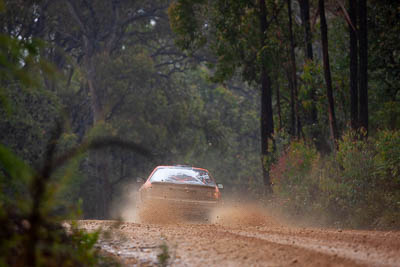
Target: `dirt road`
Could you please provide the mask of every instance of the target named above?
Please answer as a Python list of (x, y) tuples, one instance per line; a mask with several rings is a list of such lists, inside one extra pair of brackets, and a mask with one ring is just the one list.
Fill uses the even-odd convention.
[[(337, 230), (291, 227), (283, 225), (265, 217), (239, 213), (227, 220), (221, 219), (208, 223), (192, 222), (178, 222), (158, 224), (108, 221), (80, 221), (81, 227), (91, 231), (100, 228), (105, 231), (98, 243), (98, 247), (102, 250), (117, 257), (123, 264), (130, 266), (153, 266), (158, 264), (163, 256), (169, 256), (167, 265), (174, 266), (400, 266), (400, 232)], [(250, 211), (241, 211), (245, 213)]]

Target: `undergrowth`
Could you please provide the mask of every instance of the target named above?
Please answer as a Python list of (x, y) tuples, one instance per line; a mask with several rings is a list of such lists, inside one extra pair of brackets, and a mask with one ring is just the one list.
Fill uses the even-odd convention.
[[(67, 207), (68, 212), (61, 215), (56, 199), (60, 183), (55, 183), (52, 177), (56, 170), (86, 151), (92, 149), (99, 149), (111, 146), (125, 147), (133, 151), (144, 154), (145, 150), (141, 150), (134, 144), (113, 138), (96, 139), (90, 142), (79, 145), (59, 156), (56, 152), (62, 129), (57, 126), (47, 147), (42, 166), (34, 168), (30, 166), (14, 154), (11, 150), (0, 144), (0, 266), (104, 266), (118, 265), (110, 258), (103, 257), (95, 247), (99, 232), (89, 233), (79, 228), (72, 220), (80, 217), (79, 207)], [(70, 222), (68, 227), (64, 227), (63, 223), (67, 218)], [(69, 176), (74, 171), (65, 171), (65, 175)]]
[(335, 153), (328, 155), (321, 155), (311, 146), (299, 141), (291, 142), (271, 168), (271, 176), (275, 193), (284, 209), (292, 218), (306, 218), (320, 225), (354, 228), (372, 228), (389, 229), (400, 228), (400, 131), (380, 131), (376, 136), (367, 138), (351, 132), (344, 135), (338, 144), (338, 149)]
[[(97, 241), (98, 232), (88, 233), (82, 230), (73, 222), (69, 223), (68, 229), (62, 225), (63, 217), (55, 212), (53, 190), (48, 182), (51, 172), (47, 172), (48, 166), (39, 172), (30, 167), (6, 148), (0, 144), (0, 266), (98, 266), (104, 263), (113, 264), (110, 260), (102, 257), (94, 246)], [(77, 208), (70, 216), (76, 217), (80, 215)]]
[(157, 255), (158, 263), (161, 266), (167, 266), (168, 263), (171, 257), (170, 254), (168, 245), (165, 243), (164, 243), (160, 245), (160, 248), (161, 252)]

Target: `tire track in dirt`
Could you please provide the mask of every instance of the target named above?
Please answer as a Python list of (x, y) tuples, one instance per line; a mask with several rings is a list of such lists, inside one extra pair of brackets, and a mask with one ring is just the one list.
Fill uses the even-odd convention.
[(363, 246), (359, 244), (344, 242), (340, 242), (328, 240), (306, 237), (292, 236), (280, 234), (256, 231), (252, 232), (240, 230), (225, 230), (228, 232), (236, 235), (250, 237), (265, 240), (272, 243), (283, 245), (287, 245), (295, 247), (299, 247), (329, 255), (336, 256), (352, 260), (361, 264), (365, 264), (371, 266), (400, 266), (400, 251), (394, 251), (378, 250), (373, 247)]
[(399, 233), (368, 231), (343, 231), (305, 228), (299, 229), (280, 226), (276, 227), (268, 226), (263, 227), (189, 223), (161, 224), (143, 224), (127, 222), (121, 223), (110, 221), (81, 221), (80, 226), (88, 230), (94, 230), (100, 227), (109, 234), (99, 239), (99, 248), (117, 257), (127, 266), (155, 266), (157, 262), (157, 255), (161, 253), (160, 244), (166, 244), (169, 249), (171, 266), (299, 266), (400, 266), (400, 256), (397, 249), (400, 245)]

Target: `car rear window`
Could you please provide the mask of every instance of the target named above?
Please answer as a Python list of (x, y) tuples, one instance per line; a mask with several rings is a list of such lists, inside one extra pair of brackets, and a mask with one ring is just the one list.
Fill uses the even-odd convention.
[(216, 185), (214, 181), (210, 176), (208, 172), (204, 170), (194, 169), (172, 168), (161, 168), (156, 170), (153, 174), (150, 179), (151, 182), (164, 182), (182, 184), (190, 184), (203, 185), (214, 186)]

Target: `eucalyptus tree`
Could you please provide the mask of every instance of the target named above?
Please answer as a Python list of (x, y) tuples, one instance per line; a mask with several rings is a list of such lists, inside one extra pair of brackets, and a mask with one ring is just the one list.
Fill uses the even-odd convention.
[(261, 93), (261, 117), (260, 121), (261, 139), (261, 158), (264, 184), (267, 191), (271, 190), (269, 175), (269, 168), (272, 158), (274, 126), (272, 104), (272, 92), (271, 71), (274, 65), (274, 52), (269, 35), (269, 28), (274, 19), (282, 8), (283, 4), (279, 5), (274, 1), (259, 0), (255, 1), (250, 0), (236, 1), (203, 1), (195, 0), (189, 1), (177, 0), (170, 6), (169, 13), (172, 27), (177, 35), (176, 43), (185, 51), (192, 53), (202, 47), (206, 46), (211, 49), (217, 58), (216, 63), (208, 65), (215, 70), (213, 77), (214, 81), (221, 82), (228, 79), (238, 72), (242, 74), (243, 80), (259, 85)]
[(328, 47), (328, 31), (325, 13), (325, 0), (319, 0), (319, 4), (320, 20), (321, 35), (321, 39), (323, 54), (323, 60), (324, 72), (326, 88), (328, 104), (329, 118), (330, 131), (333, 144), (336, 149), (336, 143), (338, 139), (339, 135), (337, 127), (334, 102), (330, 65)]
[(380, 1), (374, 0), (368, 2), (368, 19), (367, 23), (368, 31), (368, 36), (374, 36), (368, 39), (368, 64), (369, 86), (370, 88), (368, 97), (369, 103), (370, 118), (369, 122), (371, 126), (370, 130), (381, 128), (398, 129), (400, 126), (400, 80), (397, 78), (400, 77), (400, 34), (400, 1), (390, 0)]
[[(313, 49), (313, 44), (311, 27), (310, 18), (310, 5), (309, 0), (298, 0), (300, 7), (301, 19), (303, 28), (304, 38), (304, 48), (306, 60), (306, 64), (314, 60)], [(316, 101), (316, 88), (311, 87), (310, 90), (311, 105), (310, 112), (305, 120), (307, 124), (311, 125), (312, 129), (312, 137), (313, 139), (317, 137), (316, 129), (314, 129), (318, 122), (317, 114)]]
[[(114, 82), (109, 83), (107, 77), (112, 73), (105, 73), (106, 67), (104, 63), (111, 63), (127, 50), (135, 47), (139, 51), (141, 46), (145, 45), (155, 37), (154, 33), (162, 24), (162, 17), (166, 18), (165, 10), (167, 6), (167, 1), (121, 1), (117, 0), (103, 1), (69, 0), (43, 1), (43, 8), (38, 10), (46, 26), (46, 33), (43, 37), (49, 44), (48, 57), (60, 69), (65, 71), (70, 81), (75, 76), (74, 72), (81, 76), (80, 83), (80, 92), (84, 92), (89, 102), (89, 119), (79, 126), (87, 129), (91, 126), (95, 126), (90, 135), (103, 135), (113, 133), (108, 123), (119, 103), (119, 99), (110, 96), (112, 89), (116, 86), (109, 86)], [(89, 180), (92, 184), (93, 198), (91, 202), (95, 204), (89, 215), (90, 216), (105, 218), (108, 214), (112, 193), (111, 188), (112, 178), (111, 173), (112, 161), (108, 152), (93, 151), (89, 155)], [(140, 73), (141, 66), (136, 66), (136, 71), (129, 68), (124, 72), (129, 75), (132, 71), (136, 74)], [(85, 129), (81, 134), (88, 134)], [(121, 95), (123, 99), (123, 91), (120, 90)]]
[(367, 0), (358, 0), (359, 7), (358, 5), (359, 25), (360, 25), (358, 33), (359, 33), (359, 96), (359, 126), (363, 128), (368, 134), (368, 122), (369, 118), (368, 113), (368, 53), (367, 18)]
[(351, 121), (351, 126), (354, 131), (358, 129), (358, 84), (358, 47), (357, 28), (358, 22), (357, 17), (358, 19), (357, 12), (357, 1), (349, 1), (349, 20), (350, 18), (349, 25), (349, 35), (350, 49), (349, 53), (350, 61), (350, 99)]

